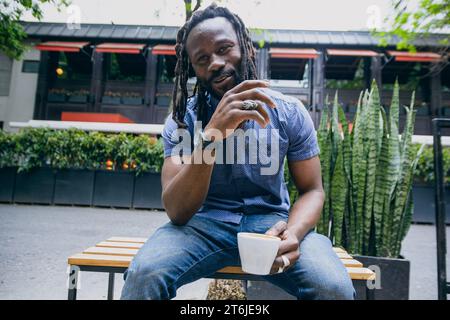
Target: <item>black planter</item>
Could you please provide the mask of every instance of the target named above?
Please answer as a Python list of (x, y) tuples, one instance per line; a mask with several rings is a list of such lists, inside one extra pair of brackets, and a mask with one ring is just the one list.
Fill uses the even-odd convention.
[(65, 102), (66, 100), (66, 95), (64, 94), (49, 93), (47, 97), (47, 101), (50, 102)]
[(120, 105), (121, 103), (121, 98), (119, 97), (103, 96), (102, 99), (102, 103), (105, 104), (116, 105)]
[(93, 192), (94, 188), (94, 180), (95, 172), (88, 170), (77, 170), (71, 169), (69, 170), (61, 170), (56, 173), (55, 185), (54, 204), (77, 205), (92, 205)]
[[(409, 260), (403, 259), (395, 259), (379, 257), (363, 256), (353, 255), (354, 259), (360, 261), (366, 267), (375, 266), (379, 268), (380, 273), (376, 275), (378, 278), (377, 282), (381, 285), (381, 289), (374, 289), (375, 291), (374, 295), (376, 300), (409, 300), (410, 269), (410, 264)], [(357, 297), (364, 297), (365, 295), (363, 287), (356, 287)]]
[(161, 173), (145, 173), (140, 175), (135, 178), (135, 183), (133, 203), (133, 208), (152, 209), (164, 209), (162, 204), (161, 197), (162, 192), (161, 179)]
[(0, 168), (0, 202), (9, 203), (13, 202), (13, 194), (16, 175), (17, 168), (13, 167), (9, 167), (7, 168)]
[(68, 97), (68, 102), (75, 103), (87, 103), (88, 100), (88, 96), (86, 95), (72, 95)]
[(134, 172), (100, 171), (95, 171), (95, 178), (93, 204), (95, 206), (118, 207), (127, 208), (132, 208), (132, 203), (134, 188)]
[(122, 103), (126, 105), (142, 105), (143, 103), (143, 99), (140, 97), (123, 97), (122, 99)]
[[(414, 184), (412, 190), (413, 194), (414, 208), (414, 212), (413, 216), (412, 221), (416, 223), (435, 223), (435, 192), (434, 185), (431, 184), (427, 185), (422, 185)], [(446, 223), (450, 225), (450, 189), (448, 186), (445, 190), (446, 214)]]
[(28, 172), (16, 173), (16, 181), (14, 191), (13, 201), (19, 203), (51, 204), (52, 204), (54, 191), (55, 179), (55, 174), (53, 169), (49, 168), (37, 168)]

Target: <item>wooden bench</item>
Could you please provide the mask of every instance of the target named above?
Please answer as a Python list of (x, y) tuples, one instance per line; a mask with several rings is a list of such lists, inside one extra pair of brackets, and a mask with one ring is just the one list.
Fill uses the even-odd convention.
[[(109, 274), (108, 290), (107, 299), (112, 301), (114, 288), (114, 279), (115, 273), (124, 273), (128, 267), (134, 256), (146, 241), (146, 238), (126, 237), (112, 237), (104, 241), (100, 242), (94, 246), (86, 249), (81, 253), (73, 255), (68, 258), (68, 263), (70, 267), (69, 274), (69, 279), (68, 300), (76, 300), (78, 275), (80, 271), (104, 272)], [(366, 285), (366, 280), (375, 280), (375, 273), (371, 270), (363, 267), (362, 263), (352, 258), (344, 249), (338, 248), (333, 248), (335, 252), (345, 266), (355, 286), (364, 286), (366, 294), (366, 299), (373, 299), (373, 290), (368, 289)], [(237, 266), (229, 266), (218, 271), (209, 278), (260, 281), (265, 279), (260, 276), (248, 274), (242, 271), (241, 267)]]

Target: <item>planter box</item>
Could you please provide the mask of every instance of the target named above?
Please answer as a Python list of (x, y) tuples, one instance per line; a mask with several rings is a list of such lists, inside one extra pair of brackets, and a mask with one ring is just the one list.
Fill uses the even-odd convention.
[(68, 170), (61, 170), (56, 173), (55, 184), (54, 204), (77, 205), (85, 205), (89, 206), (92, 205), (93, 192), (94, 188), (94, 181), (95, 171), (87, 170), (80, 170), (70, 169)]
[(47, 97), (47, 101), (50, 102), (65, 102), (66, 100), (66, 95), (62, 94), (49, 93)]
[[(381, 289), (375, 289), (375, 300), (409, 300), (410, 264), (409, 260), (403, 259), (394, 259), (388, 258), (353, 255), (355, 259), (363, 263), (364, 267), (377, 266), (380, 268), (380, 274), (376, 274), (379, 278), (378, 282), (381, 286)], [(357, 297), (365, 296), (365, 292), (359, 292), (365, 290), (365, 288), (359, 287), (355, 288), (357, 292)]]
[(87, 103), (88, 100), (88, 96), (86, 95), (72, 95), (68, 97), (68, 102), (75, 103)]
[(93, 203), (94, 206), (119, 207), (128, 208), (132, 207), (134, 180), (134, 172), (96, 171), (95, 176)]
[[(413, 194), (414, 206), (414, 211), (412, 221), (416, 223), (435, 223), (435, 192), (434, 185), (419, 185), (414, 185), (412, 190)], [(449, 224), (450, 222), (450, 188), (447, 187), (445, 190), (446, 214), (446, 223)]]
[(13, 201), (20, 203), (53, 204), (53, 199), (55, 180), (55, 173), (53, 169), (49, 168), (37, 168), (28, 172), (16, 173), (16, 180)]
[(120, 105), (121, 103), (121, 99), (120, 97), (116, 97), (104, 96), (102, 98), (102, 103), (105, 104)]
[(161, 173), (145, 173), (140, 175), (135, 178), (135, 184), (133, 202), (133, 208), (152, 209), (164, 209), (161, 199), (162, 192), (161, 179)]
[(143, 104), (143, 100), (142, 97), (123, 97), (122, 99), (122, 103), (126, 105), (141, 105)]
[(157, 96), (156, 99), (156, 105), (160, 107), (168, 107), (170, 104), (171, 100), (171, 96)]
[(16, 175), (17, 168), (15, 167), (9, 167), (5, 168), (0, 168), (0, 202), (12, 203), (13, 199), (13, 194)]

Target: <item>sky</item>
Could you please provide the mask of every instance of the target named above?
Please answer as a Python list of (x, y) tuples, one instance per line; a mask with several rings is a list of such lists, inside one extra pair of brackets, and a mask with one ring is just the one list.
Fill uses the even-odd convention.
[[(222, 0), (216, 2), (227, 7), (242, 18), (247, 27), (252, 28), (300, 29), (309, 30), (365, 30), (374, 26), (382, 27), (384, 17), (391, 12), (390, 6), (391, 0)], [(184, 21), (184, 0), (72, 0), (72, 6), (59, 12), (51, 5), (44, 5), (44, 21), (50, 22), (136, 24), (181, 26)], [(24, 15), (24, 20), (34, 21), (30, 14)], [(204, 0), (203, 7), (212, 2), (211, 0)]]

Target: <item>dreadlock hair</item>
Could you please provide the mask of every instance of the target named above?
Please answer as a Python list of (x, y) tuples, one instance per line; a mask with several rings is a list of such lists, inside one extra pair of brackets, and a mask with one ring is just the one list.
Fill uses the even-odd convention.
[[(177, 40), (175, 48), (177, 59), (175, 70), (175, 84), (173, 92), (173, 112), (172, 117), (177, 124), (179, 128), (186, 128), (187, 126), (184, 121), (186, 110), (188, 96), (187, 83), (189, 76), (189, 71), (192, 67), (189, 61), (188, 55), (185, 49), (188, 36), (191, 30), (202, 21), (213, 18), (220, 17), (226, 18), (232, 25), (236, 33), (241, 52), (241, 64), (239, 72), (242, 80), (257, 79), (256, 65), (255, 60), (255, 50), (248, 31), (243, 22), (237, 15), (230, 12), (227, 8), (219, 7), (214, 2), (203, 10), (198, 10), (193, 13), (191, 17), (181, 28), (177, 34)], [(207, 93), (205, 88), (197, 81), (193, 94), (197, 94), (197, 119), (201, 120), (203, 128), (206, 124), (207, 108)]]

